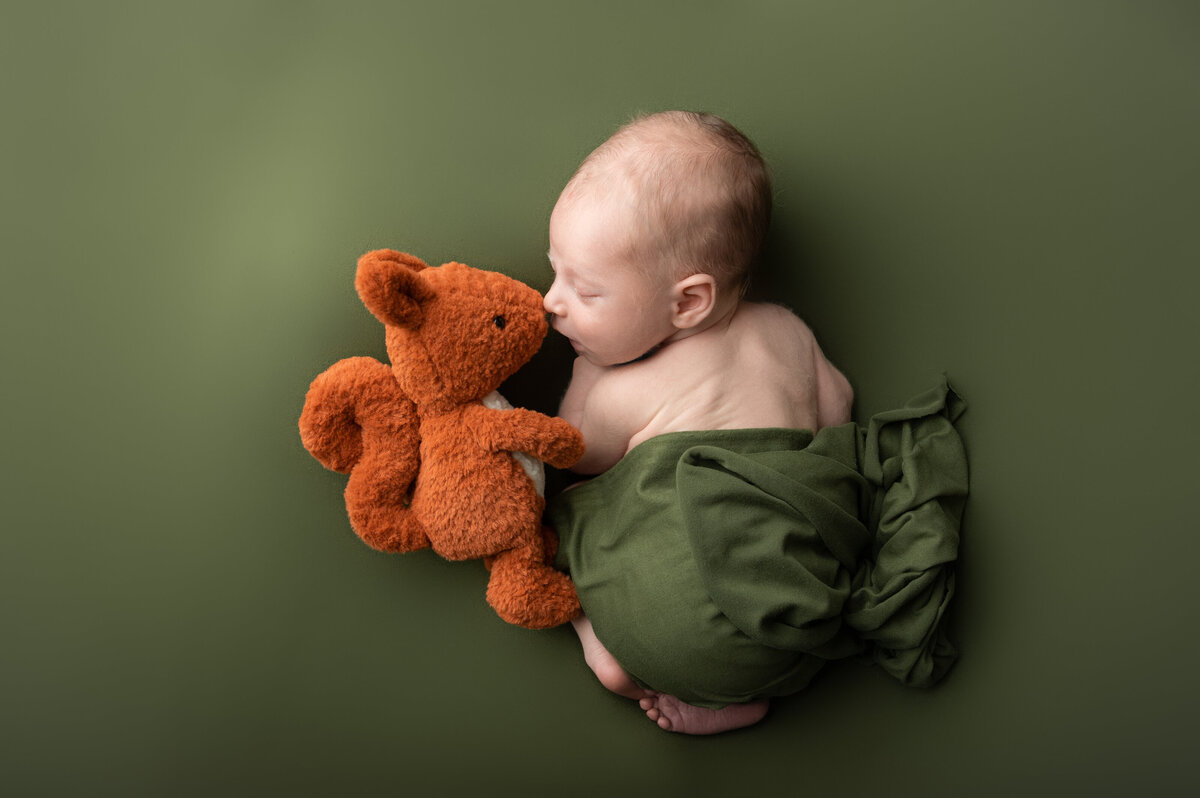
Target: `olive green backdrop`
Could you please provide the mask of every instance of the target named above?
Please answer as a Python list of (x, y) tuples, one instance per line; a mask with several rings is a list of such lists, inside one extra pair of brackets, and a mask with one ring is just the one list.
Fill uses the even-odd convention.
[[(1183, 2), (401, 2), (5, 3), (0, 11), (3, 492), (0, 549), (0, 786), (9, 795), (647, 794), (860, 795), (1164, 794), (1196, 788), (1197, 626), (1196, 428), (1200, 177), (1200, 11)], [(547, 213), (579, 158), (633, 112), (698, 107), (725, 115), (756, 138), (775, 169), (779, 209), (761, 292), (795, 306), (857, 386), (859, 418), (915, 394), (945, 370), (971, 404), (963, 426), (974, 470), (953, 628), (963, 657), (946, 684), (931, 692), (908, 691), (862, 665), (836, 667), (753, 729), (712, 740), (665, 735), (591, 679), (568, 629), (534, 633), (504, 626), (483, 602), (483, 566), (371, 552), (350, 533), (341, 502), (343, 477), (325, 471), (301, 449), (295, 424), (309, 380), (339, 357), (383, 353), (381, 330), (353, 294), (354, 258), (381, 245), (498, 269), (545, 289)], [(506, 390), (515, 402), (549, 411), (562, 387), (567, 353), (554, 341)]]

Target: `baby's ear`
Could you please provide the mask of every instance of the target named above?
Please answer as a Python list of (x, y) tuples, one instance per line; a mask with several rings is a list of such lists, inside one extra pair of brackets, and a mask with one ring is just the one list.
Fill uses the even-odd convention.
[(717, 287), (715, 279), (710, 275), (698, 273), (678, 281), (673, 288), (672, 299), (672, 320), (677, 329), (689, 329), (702, 323), (714, 310), (717, 300)]
[(418, 273), (430, 267), (425, 262), (409, 254), (384, 249), (366, 253), (358, 261), (355, 285), (361, 299), (369, 311), (379, 320), (386, 325), (414, 328), (420, 325), (422, 317), (421, 304), (433, 296), (433, 292)]

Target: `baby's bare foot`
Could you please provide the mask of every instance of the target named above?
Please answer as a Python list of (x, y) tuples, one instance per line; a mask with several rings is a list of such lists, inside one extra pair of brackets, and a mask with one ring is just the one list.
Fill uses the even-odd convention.
[(650, 694), (640, 700), (639, 704), (649, 718), (664, 730), (693, 735), (715, 734), (752, 725), (764, 718), (770, 703), (765, 700), (744, 704), (732, 704), (720, 709), (709, 709), (690, 705), (673, 696), (662, 694)]

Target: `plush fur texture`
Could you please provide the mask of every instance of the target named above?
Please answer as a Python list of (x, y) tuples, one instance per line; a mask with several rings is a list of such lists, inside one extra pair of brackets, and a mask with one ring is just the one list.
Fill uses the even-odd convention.
[(340, 360), (312, 382), (299, 423), (303, 445), (326, 467), (350, 475), (344, 495), (351, 526), (368, 545), (386, 552), (406, 552), (428, 547), (449, 561), (481, 558), (490, 570), (487, 599), (503, 620), (531, 629), (560, 625), (579, 613), (578, 598), (568, 577), (552, 567), (557, 539), (540, 523), (545, 502), (512, 452), (523, 452), (556, 467), (566, 468), (582, 457), (584, 446), (579, 432), (563, 420), (524, 409), (487, 409), (481, 401), (536, 354), (548, 330), (540, 293), (510, 277), (450, 262), (434, 269), (414, 256), (387, 249), (367, 253), (358, 261), (356, 288), (365, 306), (384, 324), (390, 367), (368, 356)]

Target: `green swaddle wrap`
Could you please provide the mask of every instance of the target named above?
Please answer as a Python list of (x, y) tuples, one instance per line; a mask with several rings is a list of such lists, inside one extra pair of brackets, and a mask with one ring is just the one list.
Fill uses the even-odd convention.
[(696, 705), (715, 707), (793, 693), (803, 688), (827, 660), (865, 654), (905, 684), (927, 687), (940, 679), (956, 657), (941, 624), (953, 591), (960, 522), (967, 489), (966, 456), (954, 424), (965, 405), (944, 383), (896, 410), (874, 416), (865, 428), (850, 424), (820, 430), (752, 429), (668, 433), (643, 442), (607, 472), (556, 497), (548, 507), (548, 521), (560, 535), (558, 565), (572, 575), (584, 610), (602, 641), (638, 683)]

